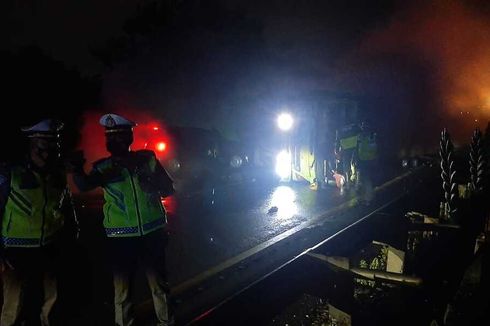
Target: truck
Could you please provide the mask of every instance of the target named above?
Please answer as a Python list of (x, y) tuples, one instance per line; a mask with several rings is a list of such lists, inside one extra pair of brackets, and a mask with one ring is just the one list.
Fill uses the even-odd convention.
[[(353, 125), (357, 126), (361, 122), (357, 99), (348, 95), (342, 95), (323, 92), (308, 93), (288, 97), (278, 102), (276, 113), (278, 126), (272, 126), (276, 121), (269, 119), (270, 123), (269, 130), (276, 130), (271, 132), (269, 139), (258, 141), (255, 159), (262, 165), (270, 164), (269, 169), (274, 170), (281, 181), (305, 181), (314, 187), (320, 185), (324, 186), (334, 180), (334, 175), (341, 172), (342, 163), (338, 151), (338, 142), (339, 134), (346, 126)], [(280, 120), (287, 113), (293, 122), (291, 128), (287, 130), (280, 130)], [(263, 106), (275, 105), (264, 101)]]

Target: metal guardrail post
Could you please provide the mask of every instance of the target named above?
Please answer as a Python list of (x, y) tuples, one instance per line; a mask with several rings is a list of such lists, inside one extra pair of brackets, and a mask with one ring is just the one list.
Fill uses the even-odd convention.
[(420, 286), (423, 282), (420, 277), (384, 271), (367, 269), (368, 268), (363, 268), (351, 267), (349, 261), (348, 257), (334, 257), (316, 253), (310, 251), (307, 255), (325, 262), (341, 270), (348, 271), (357, 276), (370, 280), (375, 280), (391, 282), (400, 284), (405, 285), (416, 286)]

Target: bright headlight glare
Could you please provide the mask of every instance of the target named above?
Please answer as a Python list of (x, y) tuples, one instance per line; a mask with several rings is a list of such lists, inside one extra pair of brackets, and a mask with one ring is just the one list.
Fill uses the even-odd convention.
[(283, 150), (277, 155), (276, 160), (276, 169), (275, 169), (278, 176), (282, 178), (286, 178), (290, 175), (291, 171), (291, 158), (290, 154), (287, 150)]
[(278, 126), (281, 130), (286, 131), (290, 130), (293, 124), (293, 119), (290, 113), (283, 113), (278, 116), (278, 121), (277, 119)]

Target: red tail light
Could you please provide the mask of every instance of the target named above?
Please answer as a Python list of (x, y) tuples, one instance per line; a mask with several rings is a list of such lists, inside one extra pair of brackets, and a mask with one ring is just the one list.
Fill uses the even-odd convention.
[(167, 146), (165, 142), (158, 142), (157, 144), (156, 142), (155, 148), (157, 151), (161, 152), (165, 151)]

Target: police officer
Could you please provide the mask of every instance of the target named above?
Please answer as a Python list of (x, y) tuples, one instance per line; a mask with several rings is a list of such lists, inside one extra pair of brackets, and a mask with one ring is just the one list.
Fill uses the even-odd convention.
[(165, 210), (160, 199), (173, 193), (173, 182), (151, 150), (130, 151), (130, 147), (133, 141), (133, 128), (136, 124), (116, 114), (106, 114), (100, 118), (100, 124), (105, 127), (106, 147), (111, 155), (94, 163), (92, 171), (87, 175), (83, 171), (83, 155), (79, 162), (74, 162), (74, 182), (80, 190), (86, 191), (99, 186), (103, 188), (105, 201), (103, 210), (104, 216), (103, 223), (108, 241), (108, 248), (113, 267), (115, 295), (115, 323), (120, 326), (133, 325), (134, 319), (132, 311), (133, 297), (131, 286), (138, 263), (144, 268), (152, 294), (158, 325), (168, 325), (170, 321), (167, 300), (168, 290), (165, 271), (165, 250), (166, 240), (165, 227), (167, 223)]
[(358, 181), (360, 185), (359, 189), (361, 193), (363, 203), (369, 205), (374, 197), (372, 179), (378, 156), (378, 149), (376, 137), (376, 133), (372, 131), (370, 127), (364, 122), (360, 125), (360, 132), (357, 145), (356, 157), (359, 171)]
[(344, 183), (343, 188), (349, 188), (352, 182), (352, 169), (353, 159), (355, 158), (358, 142), (359, 132), (359, 126), (356, 124), (350, 124), (343, 127), (338, 131), (337, 136), (336, 152), (340, 157), (340, 162), (342, 173), (344, 177)]
[(67, 186), (65, 172), (59, 163), (60, 152), (59, 143), (59, 133), (63, 126), (60, 122), (48, 119), (40, 122), (31, 127), (22, 129), (29, 139), (29, 153), (25, 162), (15, 165), (3, 165), (0, 171), (0, 207), (2, 246), (0, 261), (3, 283), (3, 304), (0, 323), (3, 326), (10, 326), (25, 321), (25, 315), (21, 314), (26, 298), (24, 294), (25, 286), (42, 276), (44, 294), (40, 317), (41, 325), (50, 325), (52, 321), (51, 313), (58, 295), (56, 273), (60, 258), (59, 254), (66, 225), (75, 225), (68, 222), (69, 214), (74, 217), (70, 190)]

